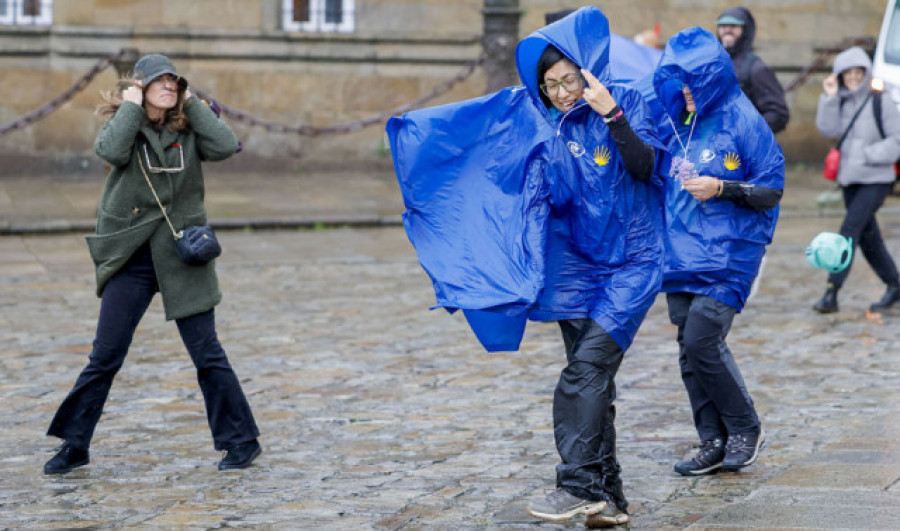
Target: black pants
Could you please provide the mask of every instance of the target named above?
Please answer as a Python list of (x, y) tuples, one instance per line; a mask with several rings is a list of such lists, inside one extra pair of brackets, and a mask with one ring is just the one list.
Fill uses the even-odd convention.
[[(885, 284), (894, 285), (898, 284), (898, 272), (894, 261), (887, 249), (880, 232), (875, 215), (892, 189), (893, 183), (853, 185), (842, 187), (846, 213), (840, 231), (842, 235), (853, 239), (854, 246), (858, 245), (864, 256), (874, 271)], [(843, 285), (850, 271), (849, 265), (844, 271), (828, 275), (828, 282), (839, 288)]]
[(755, 408), (733, 356), (725, 341), (735, 314), (734, 308), (706, 296), (687, 293), (668, 293), (667, 298), (670, 321), (678, 327), (677, 339), (680, 351), (679, 362), (683, 382), (688, 393), (696, 428), (701, 441), (707, 441), (716, 438), (726, 438), (730, 434), (759, 433), (760, 425)]
[(621, 469), (616, 458), (615, 408), (613, 404), (616, 394), (614, 379), (624, 355), (620, 347), (604, 329), (592, 319), (559, 320), (567, 356), (567, 366), (563, 369), (555, 392), (553, 406), (554, 432), (561, 463), (557, 467), (557, 486), (581, 498), (594, 501), (605, 500), (615, 503), (623, 511), (627, 509), (620, 476)]
[[(149, 245), (143, 245), (119, 273), (109, 280), (103, 291), (96, 336), (88, 364), (79, 375), (73, 388), (61, 404), (48, 429), (48, 434), (65, 440), (76, 448), (88, 449), (94, 431), (115, 376), (123, 364), (137, 326), (158, 289), (155, 272)], [(198, 380), (205, 402), (208, 422), (212, 432), (215, 448), (221, 450), (255, 439), (259, 433), (249, 406), (238, 380), (217, 338), (213, 309), (187, 318), (175, 320), (181, 337), (196, 367)]]

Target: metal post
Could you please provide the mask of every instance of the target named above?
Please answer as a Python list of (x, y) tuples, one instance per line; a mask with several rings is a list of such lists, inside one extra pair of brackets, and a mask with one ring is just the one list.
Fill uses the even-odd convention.
[(484, 0), (483, 16), (484, 20), (484, 30), (482, 42), (485, 55), (484, 66), (487, 78), (486, 89), (488, 93), (497, 91), (505, 87), (520, 84), (515, 64), (515, 48), (519, 39), (519, 20), (522, 13), (520, 9), (518, 0)]
[(116, 70), (119, 77), (122, 78), (126, 78), (130, 76), (137, 61), (140, 57), (140, 51), (136, 48), (126, 48), (122, 50), (122, 55), (117, 60), (113, 61), (113, 65)]

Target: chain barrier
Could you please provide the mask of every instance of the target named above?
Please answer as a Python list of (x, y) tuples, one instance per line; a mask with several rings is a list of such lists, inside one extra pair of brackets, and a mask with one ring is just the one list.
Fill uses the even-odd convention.
[[(471, 76), (477, 67), (484, 63), (486, 57), (482, 56), (470, 63), (456, 76), (437, 85), (428, 93), (406, 104), (371, 117), (351, 122), (325, 127), (318, 127), (306, 125), (293, 126), (280, 123), (262, 120), (253, 116), (248, 113), (217, 101), (223, 113), (236, 120), (252, 126), (258, 126), (271, 133), (297, 134), (303, 136), (316, 136), (326, 134), (345, 134), (357, 131), (372, 125), (385, 122), (393, 116), (399, 115), (414, 109), (427, 102), (447, 92), (454, 86)], [(211, 96), (202, 90), (194, 89), (198, 96), (211, 102)]]
[(84, 75), (67, 90), (46, 104), (10, 122), (0, 125), (0, 136), (15, 130), (23, 129), (40, 120), (56, 110), (89, 85), (94, 78), (125, 55), (130, 53), (130, 49), (122, 49), (117, 53), (100, 60)]
[[(386, 122), (390, 117), (402, 114), (415, 109), (425, 103), (446, 93), (453, 87), (471, 76), (477, 68), (484, 63), (486, 56), (482, 56), (466, 65), (456, 76), (437, 85), (428, 93), (406, 104), (365, 119), (324, 127), (304, 125), (295, 126), (259, 119), (246, 112), (223, 103), (217, 102), (223, 113), (240, 122), (262, 128), (269, 132), (313, 136), (328, 134), (345, 134), (357, 131), (372, 125)], [(126, 55), (135, 53), (134, 49), (123, 48), (118, 52), (100, 60), (67, 90), (46, 104), (10, 122), (0, 125), (0, 137), (14, 130), (23, 129), (40, 120), (56, 110), (89, 85), (94, 78)], [(824, 66), (828, 58), (851, 46), (874, 47), (875, 39), (868, 37), (849, 37), (832, 46), (821, 49), (812, 62), (784, 87), (785, 92), (789, 92), (803, 85), (815, 73)], [(204, 91), (193, 88), (200, 98), (211, 100), (210, 95)]]
[[(476, 68), (483, 64), (485, 59), (483, 55), (470, 63), (456, 76), (437, 85), (427, 94), (399, 107), (368, 118), (328, 127), (317, 127), (305, 125), (293, 126), (259, 119), (246, 112), (217, 101), (223, 113), (240, 122), (261, 127), (269, 132), (288, 133), (309, 136), (316, 136), (324, 134), (344, 134), (354, 132), (375, 124), (386, 122), (390, 117), (407, 112), (449, 91), (452, 87), (466, 79), (473, 74)], [(67, 90), (43, 106), (8, 123), (0, 125), (0, 136), (15, 130), (23, 129), (52, 113), (82, 90), (99, 74), (127, 54), (133, 53), (133, 49), (124, 49), (101, 60)], [(209, 94), (194, 87), (194, 91), (203, 99), (211, 100)]]

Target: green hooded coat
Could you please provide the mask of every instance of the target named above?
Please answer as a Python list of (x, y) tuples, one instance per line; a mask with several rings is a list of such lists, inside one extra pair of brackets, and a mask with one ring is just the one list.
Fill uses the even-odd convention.
[[(179, 319), (209, 310), (221, 301), (214, 261), (198, 266), (186, 265), (176, 254), (173, 236), (138, 164), (142, 164), (177, 231), (191, 225), (204, 225), (208, 222), (204, 204), (204, 184), (200, 161), (225, 159), (237, 151), (238, 141), (233, 131), (193, 94), (185, 104), (185, 113), (191, 125), (183, 132), (173, 132), (164, 126), (161, 132), (152, 127), (142, 106), (125, 101), (98, 133), (94, 146), (95, 152), (112, 167), (107, 179), (98, 211), (96, 234), (87, 237), (88, 247), (96, 268), (97, 295), (101, 296), (106, 283), (118, 272), (141, 245), (149, 241), (158, 283), (167, 320)], [(150, 171), (148, 165), (157, 168), (180, 168), (183, 149), (184, 169), (174, 173)]]

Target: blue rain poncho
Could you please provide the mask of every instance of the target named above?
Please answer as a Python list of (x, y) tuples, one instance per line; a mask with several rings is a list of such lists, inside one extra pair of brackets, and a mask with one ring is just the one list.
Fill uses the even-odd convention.
[(402, 219), (422, 265), (433, 281), (438, 306), (451, 311), (462, 309), (477, 337), (488, 351), (518, 350), (527, 320), (593, 318), (626, 350), (661, 286), (662, 274), (662, 184), (655, 178), (641, 183), (627, 173), (603, 118), (583, 102), (555, 120), (540, 100), (536, 64), (549, 43), (607, 85), (637, 134), (646, 142), (659, 147), (654, 125), (639, 93), (622, 85), (611, 85), (608, 58), (610, 34), (605, 16), (596, 7), (583, 9), (526, 37), (517, 46), (517, 66), (524, 86), (510, 87), (484, 97), (412, 112), (389, 121), (386, 128), (406, 210)]
[(613, 33), (610, 37), (610, 74), (612, 79), (617, 82), (630, 82), (652, 74), (662, 54), (661, 50), (640, 44), (629, 38)]
[[(667, 148), (656, 168), (666, 179), (666, 258), (663, 291), (696, 293), (708, 296), (741, 311), (745, 304), (765, 251), (765, 246), (772, 241), (779, 210), (777, 206), (768, 210), (758, 211), (727, 199), (714, 197), (704, 202), (694, 199), (671, 174), (674, 157), (686, 157), (682, 145), (687, 148), (687, 158), (698, 174), (781, 190), (784, 185), (784, 160), (782, 152), (765, 120), (741, 91), (729, 56), (712, 34), (700, 27), (685, 29), (669, 40), (653, 78), (656, 101), (648, 102), (658, 116), (660, 136)], [(682, 89), (685, 84), (690, 90), (696, 106), (696, 122), (692, 135), (690, 123), (685, 123), (685, 100)], [(636, 83), (647, 94), (646, 81)]]

